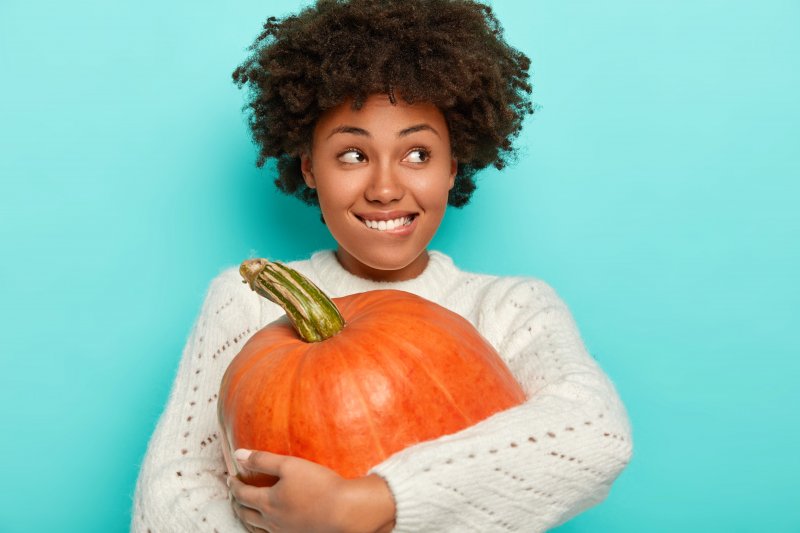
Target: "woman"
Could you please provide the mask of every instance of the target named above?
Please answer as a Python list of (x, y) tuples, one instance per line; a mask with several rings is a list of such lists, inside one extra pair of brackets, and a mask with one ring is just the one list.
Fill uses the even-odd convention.
[(225, 472), (216, 420), (216, 393), (226, 365), (250, 335), (282, 314), (280, 308), (253, 295), (232, 267), (216, 277), (186, 348), (169, 403), (150, 444), (137, 487), (133, 523), (135, 531), (430, 531), (542, 531), (603, 500), (632, 453), (626, 413), (611, 383), (586, 351), (567, 308), (550, 287), (536, 279), (506, 278), (460, 271), (446, 255), (426, 250), (448, 206), (465, 206), (474, 188), (474, 173), (490, 165), (503, 169), (524, 116), (530, 112), (527, 57), (505, 44), (499, 24), (488, 7), (467, 0), (326, 0), (282, 20), (270, 19), (252, 47), (253, 55), (233, 73), (235, 82), (251, 88), (250, 123), (260, 151), (259, 166), (272, 157), (278, 159), (278, 188), (320, 207), (322, 218), (338, 244), (337, 251), (316, 252), (309, 260), (289, 263), (334, 297), (377, 288), (397, 288), (418, 294), (465, 316), (496, 348), (526, 392), (527, 401), (456, 434), (413, 446), (387, 459), (362, 478), (348, 481), (318, 464), (260, 451), (240, 450), (235, 454), (242, 467), (279, 476), (281, 480), (271, 488), (249, 487)]

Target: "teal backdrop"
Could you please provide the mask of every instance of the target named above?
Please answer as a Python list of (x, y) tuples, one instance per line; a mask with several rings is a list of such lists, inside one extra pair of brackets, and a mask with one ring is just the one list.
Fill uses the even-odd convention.
[[(537, 112), (526, 124), (517, 163), (503, 172), (485, 171), (471, 205), (448, 213), (432, 247), (452, 255), (463, 269), (540, 277), (555, 287), (570, 306), (590, 350), (615, 382), (632, 418), (636, 454), (604, 503), (557, 529), (560, 533), (669, 531), (800, 532), (799, 394), (800, 242), (800, 2), (787, 0), (559, 1), (494, 1), (509, 41), (531, 57)], [(213, 2), (137, 0), (72, 2), (4, 0), (0, 4), (0, 296), (0, 327), (2, 436), (0, 446), (0, 531), (126, 532), (135, 480), (149, 437), (166, 400), (181, 352), (210, 280), (222, 269), (254, 254), (290, 261), (334, 245), (314, 210), (274, 191), (272, 170), (255, 168), (255, 152), (241, 111), (243, 96), (229, 78), (267, 17), (297, 10), (298, 0)]]

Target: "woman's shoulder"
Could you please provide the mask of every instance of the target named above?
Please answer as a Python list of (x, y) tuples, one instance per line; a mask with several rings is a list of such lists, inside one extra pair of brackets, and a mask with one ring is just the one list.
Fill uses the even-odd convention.
[(566, 307), (549, 283), (538, 277), (519, 275), (504, 275), (473, 270), (468, 267), (464, 269), (454, 266), (449, 272), (448, 280), (438, 291), (436, 297), (431, 299), (468, 319), (485, 334), (495, 330), (497, 323), (507, 324), (542, 312), (548, 309), (562, 309)]
[(466, 287), (472, 286), (472, 291), (480, 295), (483, 299), (500, 300), (515, 299), (534, 300), (542, 304), (561, 302), (556, 290), (545, 280), (535, 276), (527, 275), (503, 275), (458, 269), (461, 284)]
[(216, 322), (240, 321), (245, 317), (257, 316), (259, 311), (259, 304), (252, 291), (239, 274), (238, 266), (229, 265), (223, 267), (212, 277), (205, 290), (204, 302), (201, 313), (205, 320), (212, 320)]
[(240, 296), (249, 292), (249, 287), (245, 284), (243, 279), (239, 273), (239, 269), (238, 265), (229, 265), (222, 268), (211, 280), (208, 287), (207, 292), (209, 296), (214, 295), (226, 295), (232, 297)]

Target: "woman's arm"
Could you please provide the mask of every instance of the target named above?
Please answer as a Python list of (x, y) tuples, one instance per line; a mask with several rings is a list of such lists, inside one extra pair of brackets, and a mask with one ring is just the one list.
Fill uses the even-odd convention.
[(140, 471), (133, 503), (131, 530), (137, 532), (217, 531), (222, 532), (246, 531), (231, 510), (216, 411), (218, 390), (221, 378), (231, 358), (238, 352), (239, 348), (259, 327), (259, 303), (248, 288), (243, 285), (236, 269), (228, 269), (212, 281), (201, 311), (186, 345), (166, 408), (151, 439)]
[(507, 278), (495, 281), (479, 300), (478, 329), (496, 346), (529, 397), (525, 404), (498, 414), (464, 431), (413, 447), (396, 454), (372, 470), (387, 481), (396, 499), (396, 532), (442, 531), (544, 531), (604, 500), (612, 483), (631, 458), (632, 444), (628, 418), (613, 385), (585, 349), (569, 311), (552, 289), (541, 281)]

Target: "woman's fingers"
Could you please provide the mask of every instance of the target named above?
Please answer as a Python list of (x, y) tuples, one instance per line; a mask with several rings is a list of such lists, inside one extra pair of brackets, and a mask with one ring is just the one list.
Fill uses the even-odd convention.
[(242, 504), (234, 497), (232, 497), (232, 506), (235, 513), (248, 530), (253, 533), (269, 533), (268, 524), (264, 515), (258, 510)]
[(262, 510), (266, 510), (269, 502), (269, 488), (252, 486), (244, 483), (234, 476), (229, 476), (227, 480), (230, 491), (235, 501), (245, 507), (256, 510), (260, 514)]
[(281, 467), (288, 457), (263, 451), (254, 451), (243, 449), (237, 449), (234, 454), (234, 457), (242, 467), (248, 470), (256, 472), (263, 473), (277, 477), (281, 477), (280, 474)]

